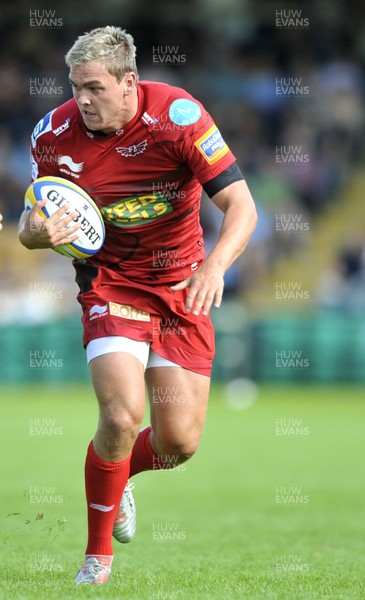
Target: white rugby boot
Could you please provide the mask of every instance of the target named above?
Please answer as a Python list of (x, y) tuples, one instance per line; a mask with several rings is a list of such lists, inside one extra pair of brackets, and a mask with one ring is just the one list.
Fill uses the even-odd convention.
[(111, 567), (113, 559), (113, 556), (103, 556), (85, 556), (85, 560), (83, 565), (80, 569), (75, 579), (75, 584), (105, 584), (109, 579), (111, 572)]
[(131, 542), (135, 535), (136, 529), (136, 509), (132, 491), (136, 484), (127, 482), (115, 519), (113, 531), (113, 537), (121, 543), (127, 543)]

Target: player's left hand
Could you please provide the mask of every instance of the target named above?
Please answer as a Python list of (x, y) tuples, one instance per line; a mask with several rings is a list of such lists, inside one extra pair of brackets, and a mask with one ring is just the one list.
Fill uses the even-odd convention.
[(224, 285), (223, 273), (219, 273), (216, 269), (213, 272), (205, 262), (202, 267), (195, 273), (186, 279), (171, 287), (172, 292), (190, 288), (186, 302), (186, 309), (189, 314), (191, 312), (195, 315), (199, 315), (201, 311), (203, 315), (208, 315), (212, 304), (215, 308), (219, 308), (222, 300)]

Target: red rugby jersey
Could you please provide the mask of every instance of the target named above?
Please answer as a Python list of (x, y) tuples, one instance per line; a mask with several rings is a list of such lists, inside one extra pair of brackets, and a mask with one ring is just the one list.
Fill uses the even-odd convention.
[(36, 126), (32, 135), (33, 179), (49, 175), (63, 177), (78, 184), (93, 198), (101, 211), (106, 225), (106, 238), (102, 250), (87, 261), (119, 271), (132, 280), (161, 283), (175, 282), (186, 278), (196, 269), (204, 258), (204, 249), (199, 216), (202, 185), (221, 173), (235, 162), (235, 158), (224, 141), (214, 122), (202, 105), (183, 89), (160, 83), (142, 81), (138, 85), (138, 111), (134, 118), (120, 130), (107, 135), (89, 131), (85, 126), (75, 100), (71, 99), (45, 116)]

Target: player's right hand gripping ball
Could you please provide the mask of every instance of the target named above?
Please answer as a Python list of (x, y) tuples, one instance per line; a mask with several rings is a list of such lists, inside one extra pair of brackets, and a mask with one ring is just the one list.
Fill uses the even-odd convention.
[(69, 227), (76, 223), (80, 223), (79, 238), (71, 243), (52, 248), (57, 252), (65, 256), (73, 258), (87, 258), (97, 253), (101, 248), (105, 239), (105, 228), (102, 216), (94, 201), (82, 188), (70, 181), (59, 177), (41, 177), (33, 182), (28, 188), (25, 194), (25, 210), (29, 211), (37, 201), (48, 200), (47, 204), (39, 212), (46, 220), (67, 202), (70, 206), (67, 214), (77, 212), (78, 216), (70, 223)]

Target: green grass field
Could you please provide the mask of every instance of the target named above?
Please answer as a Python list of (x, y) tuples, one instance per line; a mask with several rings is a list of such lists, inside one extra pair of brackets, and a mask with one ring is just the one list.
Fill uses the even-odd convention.
[(82, 561), (86, 534), (83, 471), (85, 449), (94, 432), (97, 412), (91, 389), (87, 386), (49, 388), (40, 386), (29, 388), (1, 388), (2, 412), (1, 424), (2, 460), (0, 528), (2, 574), (0, 599), (126, 598), (131, 600), (220, 599), (348, 600), (365, 597), (365, 520), (364, 433), (365, 389), (346, 387), (262, 387), (256, 402), (244, 411), (231, 408), (223, 401), (223, 388), (213, 388), (206, 427), (199, 451), (193, 459), (175, 472), (144, 473), (134, 479), (138, 515), (137, 536), (131, 545), (124, 546), (114, 543), (115, 556), (112, 578), (107, 586), (75, 587), (73, 580)]

